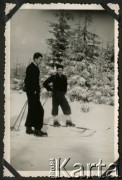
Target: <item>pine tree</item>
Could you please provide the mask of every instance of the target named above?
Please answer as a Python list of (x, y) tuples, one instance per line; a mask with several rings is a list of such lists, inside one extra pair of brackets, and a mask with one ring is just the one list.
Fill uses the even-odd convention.
[(92, 17), (90, 15), (86, 15), (88, 16), (85, 16), (82, 22), (83, 26), (84, 27), (81, 27), (81, 23), (78, 24), (76, 29), (73, 31), (72, 32), (70, 36), (70, 51), (72, 55), (73, 56), (75, 61), (80, 61), (80, 62), (85, 58), (87, 58), (92, 61), (92, 57), (94, 56), (98, 56), (99, 54), (99, 50), (101, 42), (100, 41), (99, 36), (95, 33), (90, 32), (88, 29), (92, 22)]
[(67, 20), (71, 19), (71, 15), (70, 14), (63, 11), (63, 10), (54, 15), (59, 18), (57, 23), (50, 22), (50, 26), (52, 29), (53, 30), (49, 32), (53, 34), (53, 38), (48, 39), (48, 44), (51, 50), (51, 55), (52, 59), (50, 63), (51, 64), (54, 66), (55, 64), (60, 63), (66, 63), (65, 61), (67, 56), (68, 42), (68, 38), (70, 30), (70, 26), (68, 25)]

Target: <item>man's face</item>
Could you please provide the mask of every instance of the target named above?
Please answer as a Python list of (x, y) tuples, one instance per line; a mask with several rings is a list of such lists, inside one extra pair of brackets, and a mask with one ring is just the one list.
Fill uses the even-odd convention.
[(61, 75), (62, 75), (63, 69), (62, 68), (58, 68), (57, 71), (58, 74)]
[(42, 62), (43, 58), (43, 57), (40, 56), (39, 58), (35, 59), (35, 62), (37, 66)]

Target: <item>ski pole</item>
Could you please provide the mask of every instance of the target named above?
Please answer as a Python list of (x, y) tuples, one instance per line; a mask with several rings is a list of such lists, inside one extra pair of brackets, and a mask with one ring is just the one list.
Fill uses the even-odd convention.
[[(15, 130), (15, 126), (17, 123), (22, 113), (22, 116), (18, 126), (17, 131), (19, 130), (20, 125), (22, 121), (22, 119), (24, 115), (27, 105), (27, 101), (26, 101), (23, 107), (22, 108), (22, 109), (19, 114), (14, 124), (11, 128), (11, 130)], [(42, 106), (44, 106), (46, 103), (49, 97), (47, 97), (47, 98), (43, 104)]]
[(19, 128), (23, 118), (27, 105), (26, 103), (25, 109), (23, 111), (22, 116), (19, 123), (17, 131), (19, 131)]
[(47, 98), (43, 104), (43, 106), (42, 104), (43, 108), (46, 103), (48, 99), (48, 96)]
[(27, 101), (26, 101), (19, 114), (14, 124), (10, 129), (13, 130), (15, 129), (15, 126), (19, 119), (19, 118), (21, 115), (27, 104)]
[[(19, 128), (23, 118), (25, 111), (27, 106), (25, 106), (25, 108), (22, 114), (21, 120), (20, 120), (17, 131), (19, 131)], [(42, 106), (44, 106), (46, 103), (48, 99), (48, 97), (45, 102), (44, 102)]]
[(43, 106), (43, 108), (46, 103), (49, 97), (49, 92), (48, 95), (45, 101), (42, 106)]

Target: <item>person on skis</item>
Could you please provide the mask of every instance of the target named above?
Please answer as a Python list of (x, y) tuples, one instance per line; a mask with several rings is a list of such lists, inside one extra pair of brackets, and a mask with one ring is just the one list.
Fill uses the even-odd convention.
[[(26, 70), (25, 83), (25, 89), (24, 89), (26, 93), (28, 101), (28, 112), (25, 124), (26, 128), (26, 133), (29, 134), (34, 134), (34, 135), (42, 137), (43, 136), (47, 136), (47, 133), (41, 130), (43, 126), (44, 110), (41, 104), (40, 99), (40, 89), (39, 80), (40, 72), (39, 67), (38, 67), (40, 63), (41, 63), (43, 58), (42, 54), (41, 54), (37, 52), (37, 53), (34, 54), (33, 58), (33, 62), (30, 64), (29, 65)], [(34, 130), (32, 129), (33, 127), (34, 129)]]
[[(60, 105), (63, 112), (65, 116), (66, 124), (66, 126), (76, 126), (74, 125), (76, 124), (72, 123), (70, 115), (71, 113), (71, 109), (69, 104), (65, 96), (65, 95), (67, 91), (67, 79), (66, 75), (63, 74), (63, 65), (60, 65), (60, 64), (56, 66), (57, 71), (56, 74), (54, 74), (50, 77), (44, 81), (43, 86), (48, 90), (46, 91), (51, 91), (52, 93), (52, 108), (53, 124), (56, 128), (57, 127), (61, 126), (58, 120), (58, 111), (59, 105)], [(50, 84), (52, 83), (52, 88)]]

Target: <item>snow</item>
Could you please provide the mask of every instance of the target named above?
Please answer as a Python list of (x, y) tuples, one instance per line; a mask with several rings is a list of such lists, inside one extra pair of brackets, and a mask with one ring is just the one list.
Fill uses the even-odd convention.
[[(82, 164), (86, 167), (86, 163), (94, 163), (98, 164), (99, 160), (102, 159), (102, 161), (106, 166), (105, 170), (107, 170), (108, 165), (116, 160), (114, 157), (114, 106), (104, 105), (98, 105), (91, 103), (87, 104), (89, 107), (89, 112), (82, 112), (81, 108), (83, 104), (78, 102), (70, 102), (72, 113), (71, 117), (73, 122), (76, 124), (76, 127), (61, 127), (57, 128), (49, 125), (53, 123), (51, 115), (51, 111), (52, 105), (51, 98), (49, 98), (44, 106), (45, 114), (44, 121), (44, 125), (42, 130), (48, 132), (48, 137), (36, 137), (32, 135), (27, 135), (25, 132), (25, 127), (24, 125), (27, 113), (27, 107), (20, 126), (20, 131), (11, 131), (10, 144), (10, 150), (11, 164), (16, 170), (23, 171), (49, 171), (49, 158), (62, 158), (62, 160), (65, 158), (71, 158), (70, 162), (66, 165), (68, 170), (74, 170), (73, 165), (78, 162)], [(26, 94), (15, 91), (11, 91), (11, 107), (10, 112), (11, 120), (10, 124), (13, 125), (24, 104), (26, 101)], [(66, 124), (61, 110), (61, 108), (59, 114), (59, 119), (62, 126)], [(41, 99), (42, 105), (47, 99)]]

